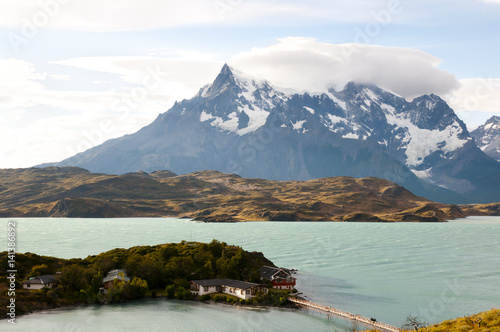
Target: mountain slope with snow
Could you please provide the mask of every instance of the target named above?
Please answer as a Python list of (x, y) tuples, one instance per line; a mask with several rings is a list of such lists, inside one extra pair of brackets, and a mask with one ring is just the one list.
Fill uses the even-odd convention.
[(57, 164), (77, 166), (96, 172), (121, 174), (141, 170), (148, 172), (166, 169), (182, 174), (203, 170), (214, 170), (237, 173), (242, 176), (281, 180), (303, 180), (328, 176), (379, 177), (393, 181), (427, 198), (443, 202), (475, 202), (500, 201), (500, 194), (491, 184), (500, 179), (500, 164), (487, 156), (476, 146), (465, 125), (440, 97), (433, 95), (425, 95), (410, 101), (375, 86), (349, 83), (340, 91), (331, 90), (318, 94), (285, 92), (264, 81), (255, 80), (225, 65), (213, 83), (204, 87), (191, 99), (178, 102), (168, 111), (162, 114), (152, 123), (133, 134), (109, 141)]
[(479, 127), (471, 132), (471, 136), (475, 139), (477, 146), (488, 155), (494, 159), (500, 162), (500, 117), (496, 116), (492, 116), (491, 118), (487, 120), (485, 124)]

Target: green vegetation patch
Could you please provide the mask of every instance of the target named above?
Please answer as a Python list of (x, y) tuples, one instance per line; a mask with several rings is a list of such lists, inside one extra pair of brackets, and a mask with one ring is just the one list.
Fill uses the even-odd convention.
[[(265, 265), (275, 266), (259, 252), (248, 252), (239, 247), (214, 240), (210, 243), (188, 242), (174, 243), (151, 246), (138, 246), (127, 249), (115, 249), (83, 259), (64, 259), (37, 255), (32, 253), (16, 254), (16, 266), (18, 273), (16, 277), (16, 304), (19, 314), (77, 303), (107, 303), (120, 302), (144, 297), (147, 293), (152, 296), (164, 295), (169, 298), (174, 298), (187, 300), (192, 298), (189, 280), (220, 278), (227, 278), (252, 282), (260, 282), (259, 268)], [(20, 282), (41, 275), (56, 275), (58, 283), (55, 289), (23, 290)], [(113, 269), (125, 269), (131, 280), (127, 282), (114, 281), (106, 292), (102, 292), (102, 279)], [(7, 295), (8, 290), (7, 275), (5, 271), (0, 271), (0, 317), (6, 318), (9, 297)], [(7, 262), (7, 252), (1, 252), (0, 261)]]

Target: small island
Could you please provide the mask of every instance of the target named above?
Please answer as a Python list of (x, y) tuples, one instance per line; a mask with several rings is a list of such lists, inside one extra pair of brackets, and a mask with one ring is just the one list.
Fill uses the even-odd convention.
[[(221, 302), (238, 305), (281, 306), (294, 306), (286, 301), (289, 295), (295, 293), (295, 278), (290, 270), (277, 267), (260, 252), (248, 252), (239, 247), (214, 240), (210, 243), (190, 242), (171, 243), (152, 246), (139, 246), (126, 249), (115, 249), (83, 259), (65, 259), (38, 255), (33, 253), (16, 254), (16, 279), (12, 280), (6, 272), (2, 271), (0, 277), (1, 308), (0, 317), (10, 319), (8, 313), (9, 298), (15, 298), (15, 317), (31, 312), (73, 305), (117, 303), (147, 297), (161, 297), (190, 300)], [(8, 252), (1, 252), (0, 261), (7, 261)], [(12, 281), (15, 286), (15, 294), (9, 294)]]

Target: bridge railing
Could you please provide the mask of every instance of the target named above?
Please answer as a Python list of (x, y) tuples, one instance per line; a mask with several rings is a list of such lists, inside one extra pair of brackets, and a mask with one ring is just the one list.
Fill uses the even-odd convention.
[(385, 323), (374, 321), (369, 318), (358, 315), (353, 314), (333, 307), (329, 307), (311, 302), (306, 300), (295, 298), (289, 297), (288, 300), (295, 303), (308, 307), (316, 309), (323, 311), (327, 313), (332, 313), (336, 315), (353, 321), (357, 321), (367, 325), (382, 329), (386, 331), (393, 332), (400, 332), (401, 329), (391, 325)]

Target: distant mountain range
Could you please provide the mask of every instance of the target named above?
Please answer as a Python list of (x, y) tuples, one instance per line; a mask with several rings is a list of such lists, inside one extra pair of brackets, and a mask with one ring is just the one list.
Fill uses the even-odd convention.
[(465, 125), (442, 99), (435, 95), (424, 95), (410, 102), (399, 96), (375, 86), (350, 82), (340, 92), (333, 89), (316, 94), (292, 92), (276, 88), (267, 82), (254, 79), (224, 64), (214, 82), (201, 88), (193, 98), (179, 102), (149, 125), (135, 133), (111, 140), (61, 162), (42, 165), (77, 166), (96, 172), (118, 174), (140, 171), (170, 170), (181, 175), (202, 170), (214, 170), (239, 174), (244, 177), (277, 180), (305, 180), (323, 177), (343, 176), (384, 178), (402, 185), (416, 194), (438, 202), (459, 203), (500, 201), (500, 163), (489, 156), (478, 147)]

